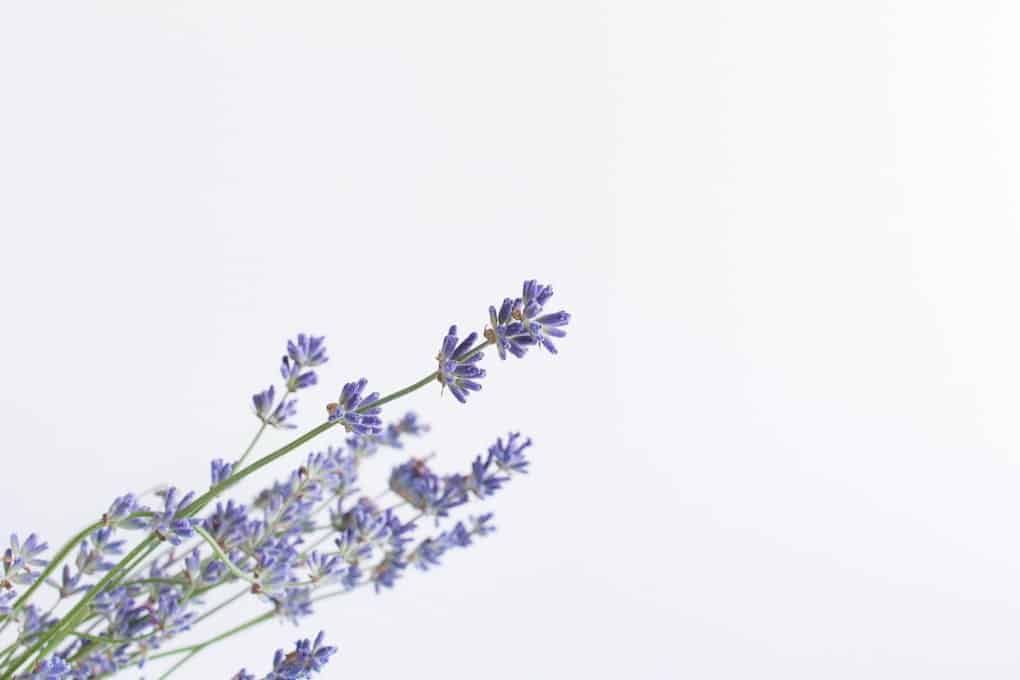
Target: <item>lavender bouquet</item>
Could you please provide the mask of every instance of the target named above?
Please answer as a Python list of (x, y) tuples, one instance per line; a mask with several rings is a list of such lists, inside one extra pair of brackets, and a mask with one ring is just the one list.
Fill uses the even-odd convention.
[[(212, 460), (210, 488), (201, 495), (171, 487), (157, 490), (150, 505), (145, 495), (128, 494), (115, 499), (109, 508), (47, 559), (48, 544), (34, 534), (12, 537), (0, 560), (0, 680), (80, 680), (109, 677), (124, 669), (143, 666), (165, 679), (215, 643), (272, 620), (299, 623), (319, 603), (364, 589), (389, 590), (411, 566), (424, 571), (438, 565), (446, 552), (468, 546), (493, 531), (492, 513), (482, 512), (454, 522), (451, 510), (489, 497), (529, 466), (526, 453), (532, 442), (515, 432), (499, 439), (461, 473), (438, 475), (425, 459), (410, 458), (392, 468), (387, 490), (364, 496), (357, 487), (361, 465), (382, 449), (403, 450), (408, 440), (429, 430), (413, 412), (385, 424), (382, 407), (436, 381), (462, 404), (482, 386), (484, 349), (493, 345), (500, 358), (522, 357), (536, 345), (555, 354), (554, 339), (564, 337), (569, 313), (545, 311), (553, 288), (526, 280), (521, 296), (489, 309), (489, 323), (481, 338), (474, 331), (461, 338), (455, 325), (450, 327), (439, 348), (436, 370), (415, 383), (387, 395), (368, 391), (365, 378), (344, 385), (336, 401), (326, 405), (327, 420), (275, 451), (254, 458), (261, 436), (268, 428), (293, 429), (297, 408), (296, 394), (317, 384), (316, 368), (328, 360), (324, 337), (300, 334), (288, 344), (280, 366), (282, 385), (256, 393), (252, 399), (258, 427), (249, 445), (235, 461)], [(307, 454), (288, 476), (263, 489), (248, 505), (222, 498), (231, 487), (339, 425), (348, 435), (343, 445)], [(300, 639), (290, 651), (278, 650), (267, 673), (258, 677), (241, 669), (232, 680), (307, 678), (322, 669), (336, 651), (320, 633), (312, 640)], [(176, 636), (198, 626), (209, 627), (242, 598), (256, 598), (265, 604), (265, 612), (191, 645), (173, 646)]]

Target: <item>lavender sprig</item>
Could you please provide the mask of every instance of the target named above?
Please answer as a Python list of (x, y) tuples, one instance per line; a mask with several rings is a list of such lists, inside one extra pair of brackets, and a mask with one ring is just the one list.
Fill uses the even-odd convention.
[[(278, 402), (273, 386), (252, 398), (261, 424), (248, 449), (234, 465), (217, 458), (211, 466), (212, 487), (198, 498), (167, 489), (159, 512), (143, 508), (131, 494), (117, 499), (100, 521), (83, 530), (56, 553), (48, 565), (40, 555), (46, 546), (36, 539), (13, 545), (4, 554), (4, 579), (9, 586), (0, 589), (0, 633), (11, 621), (18, 621), (18, 639), (0, 652), (0, 679), (33, 677), (88, 678), (111, 674), (133, 664), (182, 653), (186, 654), (164, 677), (210, 644), (269, 619), (299, 620), (310, 613), (314, 603), (371, 583), (377, 592), (392, 588), (411, 564), (423, 570), (435, 566), (449, 549), (471, 545), (474, 537), (490, 533), (489, 513), (415, 543), (416, 521), (401, 519), (392, 508), (382, 509), (364, 498), (349, 507), (345, 502), (355, 490), (358, 466), (382, 447), (400, 448), (402, 435), (426, 430), (412, 416), (382, 429), (381, 406), (437, 380), (463, 403), (468, 393), (480, 389), (482, 348), (494, 343), (502, 359), (507, 352), (521, 357), (533, 344), (556, 353), (552, 338), (561, 338), (571, 317), (565, 312), (545, 312), (552, 288), (527, 280), (518, 299), (505, 301), (498, 312), (492, 307), (484, 342), (475, 347), (476, 332), (460, 340), (455, 326), (451, 327), (440, 350), (438, 371), (383, 398), (375, 392), (364, 397), (365, 379), (346, 384), (324, 423), (244, 468), (242, 464), (267, 427), (292, 428), (297, 404), (289, 395), (319, 382), (313, 368), (327, 361), (323, 338), (301, 334), (289, 344), (280, 365), (284, 393)], [(456, 508), (472, 500), (482, 500), (503, 488), (513, 474), (527, 471), (529, 441), (514, 433), (474, 459), (466, 474), (436, 475), (422, 459), (411, 459), (393, 468), (389, 487), (410, 506), (440, 523)], [(237, 580), (249, 581), (250, 592), (271, 602), (272, 611), (201, 644), (177, 650), (159, 650), (167, 641), (235, 601), (243, 592), (200, 615), (204, 593)], [(233, 485), (339, 423), (352, 435), (346, 448), (313, 454), (289, 477), (264, 491), (251, 506), (220, 503), (203, 519), (201, 511)], [(319, 668), (306, 662), (320, 649), (321, 637), (279, 658), (268, 678), (307, 677), (280, 673), (313, 672)], [(59, 620), (27, 601), (43, 581), (51, 584), (59, 600), (80, 598)], [(198, 534), (208, 545), (154, 558), (150, 555), (161, 539), (177, 544)], [(150, 534), (126, 554), (119, 530), (145, 528)], [(336, 552), (314, 548), (333, 535)], [(315, 517), (329, 508), (332, 520), (324, 527)], [(64, 562), (74, 548), (79, 548), (74, 570)], [(333, 583), (340, 591), (316, 596), (317, 590)], [(103, 576), (92, 587), (82, 582), (90, 573)], [(29, 585), (22, 595), (15, 597), (14, 585)], [(60, 581), (49, 577), (63, 564)], [(70, 636), (70, 645), (57, 649)]]

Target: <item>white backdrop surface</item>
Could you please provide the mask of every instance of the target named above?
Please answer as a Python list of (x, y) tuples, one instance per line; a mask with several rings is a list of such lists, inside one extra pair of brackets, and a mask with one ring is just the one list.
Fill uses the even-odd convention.
[[(515, 292), (525, 276), (550, 281), (574, 319), (560, 355), (490, 365), (484, 390), (465, 407), (428, 389), (389, 410), (415, 409), (435, 428), (414, 453), (437, 452), (437, 466), (454, 470), (509, 427), (536, 439), (534, 472), (493, 499), (500, 532), (428, 574), (410, 574), (394, 592), (339, 599), (297, 628), (264, 626), (195, 658), (183, 677), (224, 679), (243, 665), (262, 672), (276, 648), (324, 627), (341, 650), (323, 677), (552, 678), (1014, 678), (1020, 670), (1020, 433), (1017, 428), (1020, 144), (1015, 2), (587, 2), (278, 3), (0, 2), (0, 350), (5, 367), (0, 409), (0, 531), (40, 532), (53, 544), (93, 520), (115, 495), (165, 482), (204, 489), (209, 458), (235, 456), (254, 430), (248, 395), (272, 382), (285, 339), (299, 330), (327, 334), (331, 357), (298, 422), (311, 426), (344, 381), (363, 375), (385, 392), (427, 374), (447, 324), (482, 327), (487, 305)], [(377, 485), (392, 460), (378, 460)]]

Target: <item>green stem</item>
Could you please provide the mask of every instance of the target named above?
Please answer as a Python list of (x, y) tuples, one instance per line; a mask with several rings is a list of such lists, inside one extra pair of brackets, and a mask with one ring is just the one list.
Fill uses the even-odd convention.
[(257, 582), (253, 578), (244, 573), (241, 569), (234, 564), (211, 535), (210, 536), (202, 527), (195, 527), (195, 530), (210, 546), (219, 559), (224, 563), (228, 570), (238, 578), (254, 586)]
[(163, 680), (168, 677), (201, 651), (201, 647), (189, 653), (183, 658), (170, 667), (164, 674), (160, 676), (159, 680)]
[[(254, 448), (267, 427), (267, 423), (263, 421), (252, 440), (240, 458), (235, 462), (233, 467), (239, 467), (250, 454)], [(283, 397), (285, 399), (288, 393), (285, 393)]]
[(212, 616), (226, 607), (230, 605), (239, 599), (250, 593), (250, 589), (245, 588), (213, 608), (205, 612), (191, 622), (191, 626), (193, 627), (202, 621)]

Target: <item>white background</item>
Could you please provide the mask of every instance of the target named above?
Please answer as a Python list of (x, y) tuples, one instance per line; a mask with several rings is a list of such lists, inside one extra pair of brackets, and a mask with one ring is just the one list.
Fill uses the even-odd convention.
[[(286, 338), (299, 330), (327, 334), (332, 358), (317, 390), (302, 399), (302, 424), (313, 425), (344, 381), (364, 374), (380, 390), (392, 390), (426, 374), (448, 323), (481, 329), (487, 305), (515, 292), (525, 276), (552, 282), (575, 319), (559, 356), (489, 363), (485, 389), (465, 408), (431, 388), (388, 410), (415, 408), (435, 427), (414, 453), (437, 452), (440, 469), (454, 470), (506, 428), (519, 428), (536, 438), (534, 473), (493, 500), (501, 532), (430, 574), (411, 573), (394, 592), (337, 599), (298, 629), (268, 625), (198, 657), (179, 677), (224, 679), (242, 665), (264, 673), (275, 648), (324, 627), (341, 650), (323, 677), (550, 678), (1014, 678), (1020, 670), (1020, 434), (1017, 429), (1020, 329), (1017, 324), (1020, 8), (1010, 2), (734, 2), (0, 3), (0, 289), (4, 388), (0, 408), (0, 530), (39, 531), (53, 544), (94, 519), (115, 495), (165, 482), (203, 489), (210, 457), (233, 457), (254, 431), (248, 396), (271, 382)], [(258, 609), (209, 623), (207, 635)]]

